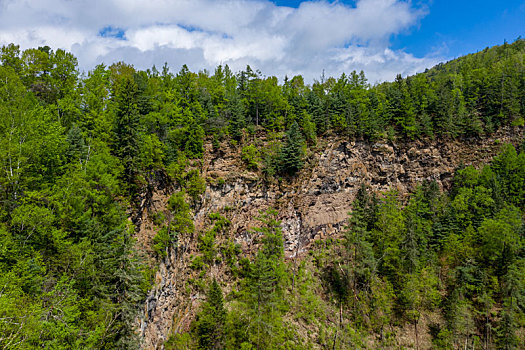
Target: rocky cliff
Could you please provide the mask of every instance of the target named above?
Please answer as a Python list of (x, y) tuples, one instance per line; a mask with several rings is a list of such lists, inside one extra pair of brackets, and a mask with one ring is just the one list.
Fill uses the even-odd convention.
[[(190, 283), (197, 273), (190, 268), (191, 257), (197, 252), (196, 236), (210, 225), (208, 213), (219, 212), (231, 221), (228, 232), (218, 239), (234, 241), (242, 250), (242, 254), (249, 255), (252, 250), (255, 234), (249, 229), (257, 225), (256, 218), (262, 210), (272, 207), (278, 210), (283, 229), (286, 258), (292, 258), (305, 252), (314, 240), (337, 236), (344, 227), (355, 194), (362, 183), (368, 184), (378, 192), (394, 188), (402, 194), (407, 192), (426, 179), (435, 180), (441, 188), (447, 189), (450, 185), (454, 170), (461, 165), (481, 166), (497, 153), (505, 142), (517, 143), (523, 138), (524, 128), (510, 130), (505, 130), (483, 139), (457, 140), (444, 142), (437, 140), (400, 143), (382, 142), (371, 143), (332, 138), (322, 139), (315, 150), (311, 151), (305, 168), (292, 179), (275, 179), (271, 181), (263, 181), (258, 173), (249, 171), (243, 166), (238, 150), (223, 145), (222, 149), (228, 149), (220, 154), (211, 153), (211, 144), (207, 149), (202, 166), (202, 174), (207, 180), (207, 188), (201, 200), (194, 208), (195, 234), (179, 238), (177, 243), (168, 249), (168, 255), (161, 261), (156, 274), (154, 288), (150, 291), (138, 326), (144, 350), (162, 348), (162, 344), (172, 333), (187, 330), (203, 297)], [(152, 239), (157, 229), (151, 219), (152, 214), (165, 209), (169, 190), (160, 190), (154, 193), (144, 213), (137, 235), (140, 246), (151, 253)], [(210, 267), (210, 273), (227, 284), (231, 276), (225, 274), (220, 263)]]

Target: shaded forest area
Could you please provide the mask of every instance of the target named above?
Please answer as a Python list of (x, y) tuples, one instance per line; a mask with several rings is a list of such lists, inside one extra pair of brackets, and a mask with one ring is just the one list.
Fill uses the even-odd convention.
[[(235, 74), (226, 66), (193, 74), (185, 65), (176, 75), (167, 68), (140, 71), (122, 62), (80, 74), (74, 55), (47, 47), (22, 51), (15, 44), (2, 47), (0, 57), (0, 348), (7, 349), (132, 348), (138, 346), (133, 323), (152, 281), (152, 271), (133, 248), (134, 224), (128, 219), (140, 196), (158, 181), (169, 181), (177, 191), (169, 204), (175, 215), (168, 229), (158, 232), (155, 249), (159, 255), (182, 234), (193, 229), (190, 211), (206, 187), (198, 169), (207, 139), (216, 153), (224, 139), (230, 147), (238, 148), (247, 167), (257, 170), (269, 182), (276, 176), (286, 179), (302, 169), (306, 149), (315, 145), (318, 137), (333, 134), (372, 141), (435, 138), (443, 139), (479, 137), (503, 127), (522, 127), (525, 123), (525, 39), (491, 48), (437, 66), (421, 74), (371, 86), (363, 73), (355, 72), (306, 84), (300, 75), (282, 82), (249, 68)], [(377, 338), (371, 346), (396, 346), (392, 326), (408, 323), (417, 331), (422, 313), (435, 312), (445, 321), (435, 323), (431, 336), (437, 349), (468, 344), (477, 348), (524, 348), (525, 284), (524, 246), (525, 152), (508, 145), (490, 165), (480, 170), (467, 167), (457, 172), (451, 193), (442, 193), (430, 183), (422, 184), (405, 204), (392, 192), (379, 197), (361, 189), (343, 240), (320, 242), (300, 266), (284, 263), (280, 228), (272, 212), (262, 217), (263, 245), (256, 257), (232, 262), (239, 276), (237, 293), (223, 298), (220, 283), (211, 283), (207, 299), (190, 335), (172, 338), (172, 346), (207, 348), (310, 348), (294, 330), (292, 319), (317, 326), (317, 345), (329, 348), (365, 347), (372, 334)], [(246, 136), (264, 132), (273, 142), (271, 147), (257, 149)], [(341, 315), (335, 323), (326, 311), (335, 308)], [(213, 241), (202, 244), (204, 254)], [(196, 269), (207, 269), (204, 261)]]

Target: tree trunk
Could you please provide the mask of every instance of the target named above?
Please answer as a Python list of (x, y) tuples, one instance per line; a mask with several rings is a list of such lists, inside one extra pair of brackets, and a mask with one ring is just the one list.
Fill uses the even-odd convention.
[(337, 337), (338, 331), (340, 327), (341, 329), (342, 321), (342, 302), (340, 299), (340, 303), (339, 322), (338, 328), (337, 326), (336, 329), (334, 337), (333, 345), (332, 350), (335, 350)]
[(415, 335), (416, 341), (416, 350), (419, 350), (419, 345), (418, 332), (417, 325), (418, 321), (416, 319), (414, 322)]

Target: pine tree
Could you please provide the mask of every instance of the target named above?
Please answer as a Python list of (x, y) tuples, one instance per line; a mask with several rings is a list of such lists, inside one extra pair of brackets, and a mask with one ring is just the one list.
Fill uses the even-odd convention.
[(348, 257), (347, 266), (347, 277), (349, 285), (356, 297), (358, 290), (365, 290), (369, 289), (370, 279), (374, 275), (376, 268), (376, 263), (373, 251), (370, 232), (367, 231), (367, 223), (365, 219), (365, 208), (361, 202), (357, 199), (353, 203), (353, 208), (345, 234), (345, 243)]
[(303, 167), (303, 144), (304, 142), (297, 123), (295, 121), (291, 127), (286, 134), (285, 144), (281, 150), (280, 157), (280, 169), (282, 173), (293, 175)]
[(229, 129), (230, 134), (233, 139), (240, 141), (242, 137), (242, 129), (246, 126), (244, 102), (239, 96), (238, 94), (234, 94), (229, 107), (230, 112)]
[(227, 313), (224, 307), (224, 304), (222, 291), (216, 280), (214, 278), (207, 295), (207, 301), (203, 304), (201, 313), (197, 317), (194, 330), (196, 334), (199, 347), (199, 349), (224, 349), (224, 339), (225, 325)]
[(126, 182), (131, 183), (135, 173), (135, 159), (138, 153), (138, 140), (139, 112), (137, 106), (137, 102), (138, 88), (132, 77), (125, 77), (118, 87), (115, 98), (116, 106), (116, 117), (114, 129), (115, 137), (115, 142), (114, 146), (116, 155), (121, 159), (125, 171), (124, 175)]
[(81, 130), (75, 123), (68, 132), (67, 136), (68, 148), (66, 153), (68, 160), (82, 163), (82, 161), (87, 149)]
[(263, 246), (259, 250), (254, 263), (251, 268), (251, 273), (247, 281), (248, 283), (246, 293), (247, 302), (253, 314), (252, 335), (252, 341), (258, 349), (270, 348), (274, 345), (278, 344), (282, 335), (282, 330), (283, 286), (286, 274), (284, 260), (283, 239), (279, 221), (276, 220), (277, 212), (274, 210), (269, 210), (259, 218), (264, 225), (256, 230), (264, 235), (262, 240)]
[(186, 136), (185, 149), (186, 155), (190, 158), (201, 158), (203, 154), (204, 150), (203, 141), (204, 135), (204, 131), (200, 125), (196, 121), (192, 119), (191, 123), (188, 127)]

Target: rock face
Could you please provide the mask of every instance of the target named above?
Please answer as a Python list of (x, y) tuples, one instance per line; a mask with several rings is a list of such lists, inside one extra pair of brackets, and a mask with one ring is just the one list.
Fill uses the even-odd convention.
[[(504, 143), (516, 143), (522, 140), (524, 132), (522, 128), (502, 131), (488, 138), (465, 141), (429, 142), (416, 141), (400, 144), (380, 142), (374, 143), (350, 141), (339, 138), (324, 139), (301, 172), (291, 180), (287, 179), (270, 183), (262, 181), (256, 173), (246, 170), (241, 161), (238, 152), (231, 150), (220, 155), (213, 155), (209, 145), (203, 163), (203, 175), (207, 180), (207, 188), (202, 200), (194, 209), (195, 232), (204, 231), (209, 224), (207, 215), (213, 212), (222, 212), (232, 221), (227, 238), (238, 244), (245, 254), (249, 254), (253, 244), (253, 233), (249, 230), (259, 224), (256, 219), (261, 211), (272, 207), (278, 210), (284, 237), (286, 258), (291, 258), (306, 251), (310, 242), (339, 234), (344, 227), (355, 195), (362, 183), (368, 184), (377, 192), (395, 188), (402, 194), (406, 194), (425, 179), (435, 180), (441, 188), (448, 189), (454, 172), (461, 164), (479, 166), (489, 161), (501, 148)], [(137, 326), (145, 349), (163, 348), (162, 344), (172, 333), (187, 330), (203, 297), (186, 286), (192, 275), (189, 265), (191, 257), (196, 251), (196, 236), (179, 238), (177, 245), (170, 248), (166, 257), (160, 264), (156, 277), (156, 286), (149, 294), (142, 317)], [(141, 224), (138, 234), (142, 246), (150, 244), (155, 230), (146, 218)], [(155, 194), (152, 201), (151, 212), (165, 208), (167, 196)], [(220, 267), (211, 266), (211, 274), (227, 282), (228, 276), (222, 276)]]

